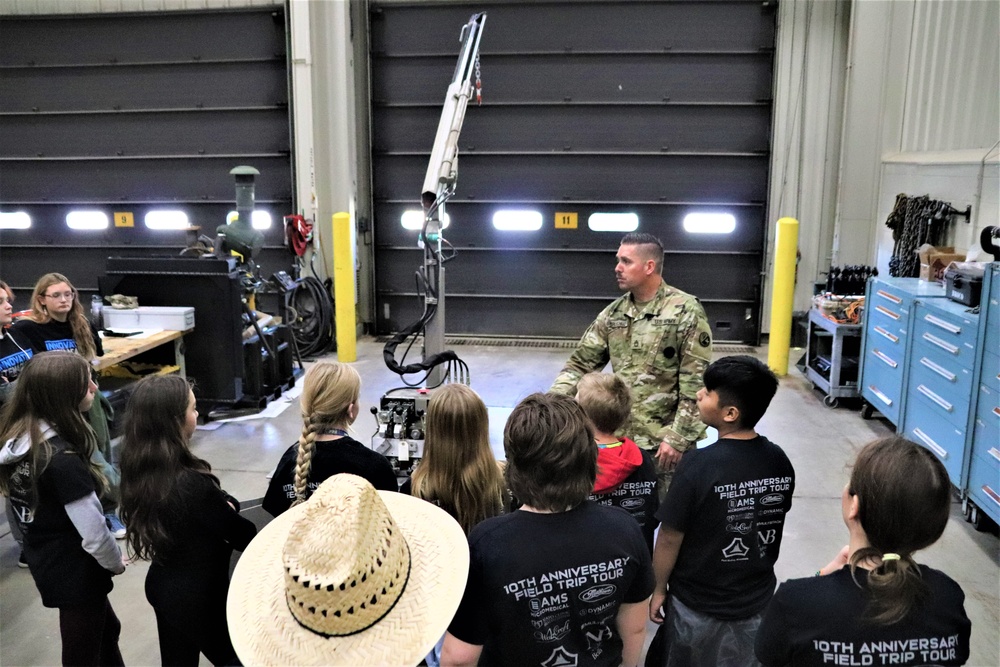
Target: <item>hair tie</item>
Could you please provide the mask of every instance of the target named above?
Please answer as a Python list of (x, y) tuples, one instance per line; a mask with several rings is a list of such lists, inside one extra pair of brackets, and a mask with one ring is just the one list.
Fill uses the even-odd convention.
[(886, 553), (882, 555), (882, 561), (899, 560), (901, 559), (900, 554), (893, 553)]

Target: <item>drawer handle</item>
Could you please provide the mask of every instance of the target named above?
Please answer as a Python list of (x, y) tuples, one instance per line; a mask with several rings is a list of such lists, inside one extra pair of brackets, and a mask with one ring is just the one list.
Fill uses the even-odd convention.
[(874, 347), (872, 350), (872, 354), (892, 368), (897, 368), (898, 363)]
[(920, 363), (951, 382), (953, 382), (957, 379), (957, 375), (948, 371), (948, 370), (925, 357), (920, 359)]
[(902, 303), (902, 299), (890, 293), (886, 292), (882, 290), (879, 290), (875, 293), (879, 296), (889, 301), (898, 305)]
[(869, 390), (871, 390), (875, 396), (885, 403), (886, 406), (891, 406), (894, 402), (884, 394), (873, 385), (869, 385)]
[(983, 485), (982, 489), (984, 493), (988, 496), (998, 505), (1000, 505), (1000, 495), (990, 487), (987, 485)]
[(953, 334), (961, 334), (961, 328), (937, 317), (928, 314), (923, 318), (928, 322)]
[(900, 320), (900, 315), (889, 309), (879, 305), (880, 306), (876, 306), (876, 310), (895, 320)]
[(914, 428), (913, 433), (930, 449), (942, 459), (947, 459), (949, 453), (918, 428)]
[(874, 331), (894, 343), (898, 342), (899, 338), (896, 336), (890, 333), (881, 327), (874, 327)]
[(953, 354), (957, 354), (959, 351), (959, 347), (951, 344), (929, 333), (924, 333), (922, 336), (923, 339), (940, 348)]
[(1000, 407), (994, 407), (992, 411), (994, 415), (1000, 417)]
[(994, 447), (989, 450), (988, 451), (989, 454), (999, 461), (1000, 461), (1000, 450), (999, 450), (995, 447)]
[(934, 402), (949, 412), (953, 412), (953, 405), (942, 398), (922, 384), (918, 386), (917, 390), (929, 398)]

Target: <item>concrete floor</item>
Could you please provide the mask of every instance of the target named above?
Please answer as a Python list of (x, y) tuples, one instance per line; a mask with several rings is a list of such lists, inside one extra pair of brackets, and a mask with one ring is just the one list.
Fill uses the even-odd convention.
[[(796, 369), (791, 369), (758, 429), (785, 449), (796, 469), (797, 481), (793, 508), (787, 521), (777, 573), (779, 579), (809, 576), (828, 561), (848, 539), (840, 514), (840, 492), (848, 477), (847, 467), (860, 445), (890, 432), (891, 426), (880, 420), (863, 421), (856, 410), (823, 408), (821, 397)], [(972, 621), (972, 651), (969, 665), (996, 667), (1000, 662), (1000, 543), (994, 534), (977, 533), (961, 516), (960, 505), (954, 503), (951, 522), (940, 542), (917, 556), (920, 561), (944, 571), (960, 583), (966, 594), (966, 610)], [(296, 401), (279, 417), (224, 424), (214, 430), (198, 430), (192, 445), (196, 453), (210, 462), (227, 491), (243, 501), (261, 498), (267, 486), (266, 476), (285, 449), (298, 438), (300, 423)], [(16, 567), (18, 551), (4, 518), (0, 524), (0, 666), (57, 665), (60, 657), (57, 611), (43, 608), (28, 571)], [(490, 408), (494, 446), (499, 447), (505, 415), (521, 398), (535, 391), (545, 391), (570, 352), (566, 349), (477, 346), (461, 346), (455, 349), (472, 370), (472, 384)], [(159, 665), (154, 615), (142, 591), (147, 564), (135, 563), (116, 582), (110, 599), (124, 627), (120, 644), (126, 665)], [(369, 411), (385, 391), (400, 384), (382, 363), (381, 345), (367, 338), (359, 342), (357, 368), (363, 379), (361, 415), (354, 427), (356, 438), (368, 443), (376, 425)]]

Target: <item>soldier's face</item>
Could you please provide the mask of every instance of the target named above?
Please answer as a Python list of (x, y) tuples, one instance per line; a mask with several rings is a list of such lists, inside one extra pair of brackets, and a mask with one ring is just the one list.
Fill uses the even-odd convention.
[(644, 283), (648, 278), (649, 273), (647, 265), (653, 260), (644, 259), (640, 252), (639, 246), (633, 245), (621, 245), (616, 256), (617, 262), (615, 270), (617, 282), (620, 289), (630, 291)]

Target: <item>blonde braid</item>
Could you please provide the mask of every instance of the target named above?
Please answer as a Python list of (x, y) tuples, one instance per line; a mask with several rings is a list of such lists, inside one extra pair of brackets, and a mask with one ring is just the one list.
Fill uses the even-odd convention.
[(294, 481), (296, 498), (291, 505), (293, 507), (307, 500), (309, 475), (311, 470), (311, 463), (315, 447), (315, 440), (317, 427), (312, 424), (311, 416), (305, 416), (302, 433), (299, 440)]

